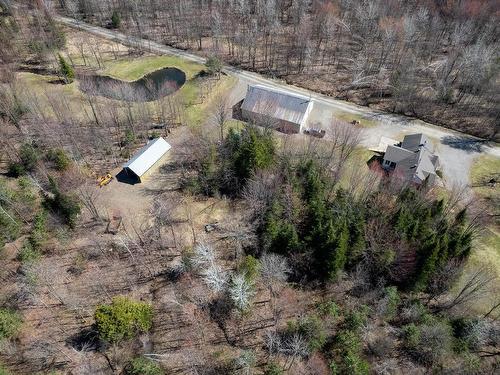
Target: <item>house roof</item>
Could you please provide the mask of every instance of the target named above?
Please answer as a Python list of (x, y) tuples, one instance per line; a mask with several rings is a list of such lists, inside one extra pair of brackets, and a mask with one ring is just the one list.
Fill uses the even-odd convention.
[(149, 142), (138, 151), (128, 162), (123, 165), (123, 168), (127, 168), (134, 172), (139, 178), (156, 163), (164, 154), (170, 150), (171, 145), (167, 142), (161, 137), (159, 137)]
[(435, 175), (437, 169), (439, 165), (439, 158), (432, 153), (432, 145), (426, 136), (422, 134), (413, 134), (405, 136), (401, 146), (392, 145), (388, 146), (384, 158), (396, 163), (395, 173), (409, 180), (420, 182), (424, 181), (429, 175)]
[(408, 150), (415, 151), (419, 150), (422, 147), (426, 147), (432, 150), (432, 145), (428, 138), (423, 134), (419, 133), (418, 134), (414, 134), (406, 135), (403, 139), (403, 143), (402, 141), (401, 147)]
[(246, 96), (242, 104), (241, 109), (247, 111), (264, 115), (274, 118), (287, 121), (301, 125), (307, 115), (309, 105), (313, 102), (310, 98), (300, 95), (294, 95), (265, 86), (257, 85), (255, 86), (249, 86)]

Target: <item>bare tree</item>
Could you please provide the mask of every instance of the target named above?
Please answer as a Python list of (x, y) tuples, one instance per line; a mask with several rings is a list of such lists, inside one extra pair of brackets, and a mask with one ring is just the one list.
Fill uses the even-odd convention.
[(253, 285), (242, 275), (235, 275), (232, 279), (229, 288), (229, 295), (233, 303), (240, 311), (244, 311), (249, 308), (251, 303), (251, 299), (255, 293)]

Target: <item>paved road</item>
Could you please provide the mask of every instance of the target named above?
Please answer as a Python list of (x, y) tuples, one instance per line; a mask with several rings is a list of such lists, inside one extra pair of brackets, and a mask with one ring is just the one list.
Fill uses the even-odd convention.
[[(433, 140), (440, 159), (445, 178), (445, 184), (450, 187), (456, 184), (465, 185), (469, 184), (469, 172), (474, 159), (481, 154), (487, 154), (500, 158), (500, 147), (486, 143), (477, 138), (427, 123), (423, 121), (399, 115), (386, 113), (369, 108), (338, 100), (276, 80), (264, 77), (258, 74), (242, 70), (235, 67), (225, 66), (224, 71), (239, 78), (238, 86), (242, 87), (248, 84), (260, 84), (311, 97), (315, 102), (311, 118), (325, 126), (333, 116), (340, 113), (366, 117), (372, 119), (373, 125), (365, 130), (363, 144), (368, 147), (377, 145), (381, 136), (402, 139), (404, 134), (413, 133), (424, 133)], [(56, 16), (58, 21), (68, 26), (89, 32), (95, 35), (131, 46), (149, 50), (153, 53), (175, 55), (199, 63), (205, 63), (205, 58), (187, 52), (160, 44), (149, 40), (128, 36), (114, 30), (110, 30), (84, 23), (71, 18)]]

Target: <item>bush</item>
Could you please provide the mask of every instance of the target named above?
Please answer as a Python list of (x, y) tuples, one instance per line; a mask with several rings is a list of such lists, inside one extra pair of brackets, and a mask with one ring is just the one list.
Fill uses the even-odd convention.
[(385, 294), (384, 298), (380, 301), (379, 306), (379, 313), (386, 319), (390, 321), (396, 316), (399, 304), (401, 300), (398, 291), (396, 287), (393, 286), (385, 288)]
[(79, 200), (74, 196), (62, 193), (59, 189), (55, 180), (51, 177), (49, 177), (49, 181), (53, 197), (46, 197), (46, 204), (54, 210), (58, 212), (65, 222), (70, 228), (74, 228), (76, 223), (76, 219), (80, 213), (81, 210)]
[(250, 283), (254, 283), (259, 275), (260, 273), (260, 263), (256, 258), (251, 255), (247, 255), (244, 259), (241, 265), (241, 272), (245, 277), (246, 280)]
[(358, 354), (352, 352), (348, 352), (343, 358), (341, 366), (343, 370), (342, 373), (353, 375), (368, 375), (370, 371), (369, 364), (364, 359), (360, 358)]
[(360, 351), (362, 346), (361, 340), (358, 334), (354, 332), (346, 330), (341, 330), (337, 335), (335, 339), (335, 345), (339, 350), (345, 354), (351, 352), (356, 353)]
[(52, 162), (54, 163), (55, 169), (59, 170), (60, 171), (66, 170), (70, 163), (70, 159), (62, 149), (56, 148), (58, 149), (52, 149), (48, 151), (47, 155), (47, 159)]
[(418, 327), (413, 323), (411, 323), (403, 327), (403, 332), (404, 344), (405, 348), (412, 350), (416, 348), (419, 345), (420, 341), (420, 331)]
[(136, 139), (136, 137), (134, 133), (131, 129), (127, 129), (124, 136), (123, 143), (124, 146), (130, 145), (134, 143)]
[(220, 74), (221, 71), (223, 66), (221, 61), (218, 57), (214, 56), (210, 56), (206, 61), (205, 64), (208, 73), (212, 75), (216, 74)]
[(336, 318), (339, 316), (340, 310), (339, 306), (333, 301), (325, 301), (327, 302), (323, 302), (318, 305), (317, 309), (320, 315), (324, 317), (327, 316), (334, 318)]
[(22, 165), (25, 171), (33, 171), (39, 158), (37, 150), (34, 148), (32, 144), (28, 143), (24, 143), (21, 147), (19, 151), (19, 156), (21, 160)]
[(0, 340), (7, 339), (12, 337), (16, 335), (20, 328), (22, 324), (22, 320), (19, 315), (15, 312), (4, 308), (0, 308)]
[(0, 375), (10, 375), (10, 374), (0, 363)]
[(17, 258), (19, 261), (25, 264), (30, 263), (32, 263), (38, 260), (41, 256), (41, 254), (38, 249), (34, 248), (29, 240), (24, 242), (22, 247), (21, 248), (18, 253)]
[(265, 372), (264, 370), (264, 375), (283, 375), (284, 373), (284, 372), (281, 367), (277, 364), (273, 362), (270, 362), (266, 367)]
[(164, 372), (159, 365), (155, 362), (143, 357), (139, 357), (132, 360), (126, 370), (126, 375), (163, 375)]
[(101, 305), (97, 307), (95, 314), (96, 325), (101, 339), (110, 342), (117, 342), (124, 339), (130, 339), (139, 332), (146, 332), (150, 330), (152, 323), (153, 310), (151, 305), (147, 303), (135, 301), (122, 296), (113, 298), (111, 305)]
[(348, 313), (345, 319), (345, 324), (347, 330), (356, 331), (365, 326), (367, 322), (369, 308), (366, 306), (362, 306), (355, 310)]
[(289, 333), (292, 334), (297, 333), (304, 337), (307, 340), (309, 349), (312, 352), (322, 349), (326, 342), (327, 336), (322, 323), (318, 317), (313, 315), (306, 318), (300, 320), (298, 323), (294, 322), (289, 324)]
[(31, 232), (28, 238), (28, 240), (33, 249), (37, 250), (41, 248), (43, 243), (47, 237), (46, 228), (47, 214), (45, 210), (42, 210), (36, 214), (33, 223)]
[(115, 9), (112, 14), (111, 21), (112, 27), (115, 28), (115, 29), (120, 27), (121, 22), (121, 18), (118, 12)]
[(70, 66), (61, 54), (59, 54), (58, 57), (59, 61), (59, 65), (60, 71), (66, 82), (69, 83), (73, 82), (75, 75), (73, 68)]
[(27, 172), (22, 164), (23, 163), (11, 162), (10, 162), (8, 166), (8, 175), (12, 177), (19, 177), (25, 174)]

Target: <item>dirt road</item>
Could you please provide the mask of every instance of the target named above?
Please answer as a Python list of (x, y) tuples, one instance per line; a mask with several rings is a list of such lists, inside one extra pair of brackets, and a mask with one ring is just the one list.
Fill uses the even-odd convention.
[[(496, 144), (488, 143), (480, 139), (405, 116), (386, 113), (328, 97), (324, 95), (290, 85), (278, 80), (264, 77), (258, 74), (242, 70), (235, 67), (225, 66), (223, 72), (236, 76), (240, 81), (238, 86), (244, 87), (248, 84), (260, 84), (307, 96), (314, 100), (314, 107), (310, 117), (324, 125), (337, 113), (346, 113), (370, 118), (373, 125), (366, 129), (363, 144), (368, 147), (377, 145), (381, 136), (401, 139), (406, 133), (424, 133), (432, 139), (436, 148), (436, 152), (440, 158), (446, 185), (450, 187), (457, 184), (462, 185), (468, 185), (471, 165), (476, 157), (482, 154), (488, 154), (500, 158), (500, 147)], [(59, 22), (71, 27), (86, 31), (95, 35), (134, 47), (148, 50), (154, 53), (174, 55), (202, 64), (206, 62), (204, 58), (184, 51), (163, 45), (149, 40), (128, 36), (122, 33), (87, 24), (68, 17), (55, 16)]]

